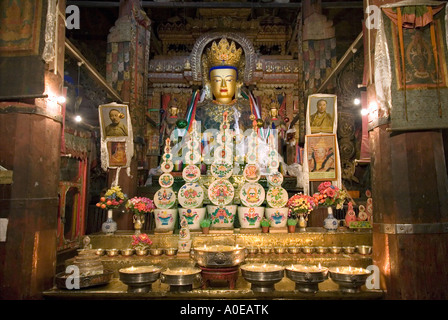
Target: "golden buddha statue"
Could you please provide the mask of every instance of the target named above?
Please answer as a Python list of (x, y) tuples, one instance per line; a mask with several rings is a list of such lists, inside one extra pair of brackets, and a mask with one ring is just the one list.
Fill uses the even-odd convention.
[(223, 38), (218, 43), (213, 42), (211, 46), (202, 57), (204, 86), (205, 91), (207, 95), (204, 101), (198, 103), (195, 119), (201, 122), (203, 130), (210, 129), (219, 129), (223, 118), (223, 114), (227, 112), (229, 122), (232, 129), (239, 129), (241, 133), (245, 130), (252, 127), (252, 120), (250, 120), (251, 111), (249, 101), (243, 98), (240, 93), (240, 89), (243, 84), (241, 75), (244, 71), (244, 65), (243, 52), (241, 48), (237, 48), (235, 42), (229, 43), (227, 39)]

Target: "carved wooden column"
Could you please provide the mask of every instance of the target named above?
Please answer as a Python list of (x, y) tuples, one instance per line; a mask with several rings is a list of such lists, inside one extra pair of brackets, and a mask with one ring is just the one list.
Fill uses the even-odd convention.
[[(17, 95), (13, 98), (5, 99), (5, 92), (0, 90), (0, 97), (7, 101), (0, 102), (0, 135), (2, 139), (0, 146), (0, 166), (13, 171), (12, 181), (7, 181), (0, 185), (0, 218), (8, 220), (6, 242), (0, 242), (0, 299), (42, 299), (42, 291), (50, 289), (53, 285), (56, 262), (56, 243), (58, 208), (58, 187), (61, 147), (62, 113), (56, 97), (62, 93), (65, 28), (65, 0), (60, 0), (57, 6), (55, 1), (33, 1), (13, 2), (10, 7), (4, 2), (0, 7), (0, 11), (5, 13), (0, 22), (4, 26), (8, 25), (9, 41), (3, 41), (0, 47), (0, 74), (5, 78), (12, 79), (8, 74), (21, 78), (20, 83), (14, 83), (9, 87), (2, 84), (2, 88)], [(44, 39), (51, 40), (48, 45), (47, 63), (43, 59), (43, 52), (46, 44)], [(15, 51), (13, 42), (22, 39), (25, 46)], [(35, 43), (35, 52), (25, 45)], [(50, 19), (47, 15), (47, 7), (50, 3)], [(49, 37), (44, 37), (48, 20), (47, 33)], [(28, 28), (30, 24), (36, 28)]]
[[(387, 290), (387, 298), (392, 299), (446, 299), (448, 295), (448, 219), (448, 183), (444, 145), (444, 140), (441, 130), (425, 130), (415, 131), (409, 130), (393, 131), (388, 115), (379, 112), (373, 108), (377, 98), (374, 83), (368, 82), (368, 104), (372, 106), (370, 112), (370, 134), (373, 207), (373, 262), (380, 270), (382, 288)], [(414, 97), (408, 100), (408, 107), (420, 109), (424, 105), (418, 105), (422, 96), (434, 93), (430, 88), (410, 92)], [(403, 93), (392, 86), (391, 99), (391, 108), (401, 107), (403, 102), (399, 100)], [(380, 6), (385, 2), (377, 0), (369, 4)], [(369, 37), (375, 38), (376, 30), (371, 30)], [(395, 73), (392, 72), (392, 82), (396, 82)], [(394, 63), (394, 55), (390, 54), (390, 58)]]
[[(148, 104), (147, 96), (149, 56), (151, 22), (141, 8), (139, 0), (121, 0), (119, 17), (115, 25), (110, 31), (108, 38), (108, 49), (106, 67), (106, 78), (109, 84), (120, 93), (124, 103), (128, 104), (134, 133), (135, 155), (131, 162), (131, 173), (129, 177), (125, 170), (121, 170), (118, 183), (129, 197), (135, 196), (137, 191), (138, 177), (138, 168), (145, 160), (144, 154), (146, 153), (144, 145), (145, 137), (146, 111)], [(131, 215), (122, 215), (114, 218), (118, 223), (118, 229), (132, 229)], [(109, 170), (109, 186), (115, 178), (116, 170)], [(141, 144), (140, 148), (136, 144)]]

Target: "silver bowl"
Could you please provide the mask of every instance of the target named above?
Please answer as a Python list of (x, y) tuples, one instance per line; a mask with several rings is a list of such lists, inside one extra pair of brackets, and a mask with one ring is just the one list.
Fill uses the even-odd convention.
[(95, 249), (95, 254), (99, 256), (101, 256), (105, 254), (106, 250), (105, 249), (97, 248), (99, 249)]
[(309, 247), (305, 246), (307, 247), (302, 247), (302, 251), (306, 254), (310, 254), (314, 252), (314, 247)]
[(170, 285), (170, 292), (186, 292), (192, 290), (194, 281), (201, 281), (201, 269), (197, 268), (187, 268), (177, 267), (169, 270), (169, 268), (163, 271), (160, 277), (161, 282)]
[(308, 293), (314, 293), (318, 292), (318, 284), (324, 281), (328, 278), (328, 268), (324, 267), (311, 266), (297, 265), (292, 265), (287, 267), (286, 268), (286, 276), (290, 279), (296, 283), (295, 289), (301, 292)]
[(272, 248), (270, 247), (261, 247), (260, 250), (261, 248), (261, 253), (266, 254), (270, 254), (272, 252)]
[(287, 251), (285, 247), (275, 247), (274, 250), (275, 253), (278, 254), (282, 254), (286, 252)]
[(135, 250), (131, 248), (126, 248), (128, 249), (122, 249), (121, 251), (121, 255), (124, 256), (129, 256), (133, 255)]
[(323, 254), (327, 252), (329, 250), (327, 249), (329, 248), (320, 246), (316, 248), (316, 252), (320, 254)]
[(111, 257), (118, 256), (120, 251), (119, 249), (108, 249), (106, 250), (107, 256)]
[(160, 248), (150, 248), (149, 250), (151, 255), (156, 256), (162, 255), (164, 250)]
[(199, 247), (195, 247), (191, 252), (191, 257), (197, 262), (199, 266), (204, 267), (232, 267), (236, 266), (240, 264), (245, 260), (247, 251), (245, 247), (225, 245), (211, 245), (209, 246)]
[(296, 254), (300, 253), (300, 249), (301, 251), (300, 247), (289, 247), (288, 250), (288, 252), (292, 254)]
[(283, 279), (284, 275), (284, 267), (278, 265), (268, 264), (248, 264), (241, 266), (241, 273), (245, 280), (251, 283), (251, 289), (255, 292), (271, 292), (275, 291), (275, 284), (279, 282)]
[(346, 246), (348, 247), (343, 247), (343, 249), (344, 253), (351, 254), (353, 254), (355, 251), (355, 247), (351, 246)]
[(160, 277), (161, 267), (151, 265), (149, 266), (141, 266), (137, 267), (123, 268), (119, 270), (119, 277), (122, 282), (128, 286), (128, 292), (139, 293), (146, 293), (151, 291), (152, 283), (156, 281)]
[(259, 251), (260, 250), (256, 247), (246, 247), (248, 253), (251, 254), (257, 254)]
[(164, 253), (168, 256), (173, 256), (177, 254), (178, 250), (178, 248), (174, 248), (175, 247), (171, 248), (166, 248), (164, 249)]
[(358, 293), (362, 290), (360, 288), (364, 285), (368, 277), (370, 276), (371, 272), (366, 269), (360, 268), (353, 268), (352, 271), (357, 271), (357, 273), (347, 273), (347, 267), (341, 267), (340, 271), (338, 267), (333, 267), (329, 269), (329, 273), (330, 277), (334, 282), (338, 284), (341, 292), (346, 293)]
[(334, 246), (328, 248), (330, 252), (330, 253), (337, 254), (341, 253), (342, 251), (342, 247)]

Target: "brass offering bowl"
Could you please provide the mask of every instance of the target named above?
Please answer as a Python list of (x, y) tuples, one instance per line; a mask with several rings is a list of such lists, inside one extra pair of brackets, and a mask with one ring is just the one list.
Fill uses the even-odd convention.
[(355, 247), (351, 246), (346, 246), (348, 247), (343, 247), (343, 249), (344, 253), (351, 254), (353, 254), (355, 251)]
[(149, 250), (151, 255), (156, 256), (162, 255), (164, 251), (162, 248), (150, 248), (150, 250)]
[(267, 264), (256, 263), (252, 264), (246, 264), (241, 266), (241, 273), (245, 280), (251, 283), (251, 289), (255, 292), (271, 292), (275, 291), (275, 284), (279, 282), (283, 279), (284, 275), (284, 267), (279, 265), (271, 264)]
[(196, 247), (191, 250), (191, 257), (197, 262), (199, 266), (204, 267), (233, 267), (238, 265), (245, 261), (246, 253), (246, 248), (236, 245), (237, 246), (223, 245), (211, 245), (207, 246), (205, 245), (202, 247)]
[(313, 248), (315, 247), (311, 247), (305, 246), (307, 247), (302, 247), (302, 249), (303, 253), (308, 254), (309, 254), (313, 253), (315, 249)]
[(330, 252), (330, 253), (337, 254), (341, 253), (342, 251), (342, 247), (334, 246), (328, 248)]
[(105, 254), (106, 250), (105, 249), (97, 248), (99, 249), (95, 249), (95, 254), (99, 256), (101, 256)]
[(128, 292), (135, 293), (146, 293), (152, 290), (152, 284), (160, 277), (161, 267), (150, 265), (146, 266), (142, 266), (125, 268), (119, 269), (119, 277), (122, 282), (128, 286)]
[(285, 247), (275, 247), (274, 250), (275, 253), (278, 254), (282, 254), (286, 252), (287, 251)]
[(316, 252), (320, 254), (322, 254), (326, 253), (328, 249), (325, 247), (320, 246), (316, 248)]
[(364, 255), (368, 255), (371, 254), (372, 250), (372, 246), (362, 245), (358, 245), (357, 247), (356, 245), (356, 249), (360, 254)]
[(268, 254), (272, 252), (272, 248), (270, 247), (261, 247), (260, 250), (261, 248), (261, 253), (266, 254)]
[(177, 254), (178, 250), (178, 248), (166, 248), (165, 247), (164, 252), (167, 256), (173, 256)]
[(314, 293), (318, 292), (318, 284), (324, 281), (328, 278), (328, 268), (319, 266), (294, 265), (295, 264), (286, 267), (286, 276), (290, 279), (296, 283), (295, 289), (301, 292), (308, 293)]
[(288, 252), (292, 254), (296, 254), (300, 253), (300, 249), (301, 251), (300, 247), (289, 247), (288, 250)]
[(148, 253), (148, 249), (135, 249), (135, 254), (138, 256), (146, 256)]
[(121, 255), (124, 256), (131, 256), (133, 255), (135, 250), (131, 248), (126, 248), (128, 249), (122, 249), (121, 251)]
[(260, 250), (256, 247), (246, 247), (248, 253), (251, 254), (257, 254), (259, 251)]
[(107, 256), (112, 257), (118, 256), (120, 251), (119, 249), (108, 249), (106, 250)]
[(173, 269), (169, 268), (163, 271), (160, 277), (161, 282), (170, 285), (170, 292), (185, 292), (193, 290), (193, 282), (201, 280), (201, 269), (193, 267), (177, 267)]
[(361, 268), (347, 267), (331, 267), (329, 271), (330, 278), (339, 285), (340, 291), (344, 293), (359, 293), (361, 290), (361, 286), (364, 285), (367, 279), (371, 272), (366, 269)]

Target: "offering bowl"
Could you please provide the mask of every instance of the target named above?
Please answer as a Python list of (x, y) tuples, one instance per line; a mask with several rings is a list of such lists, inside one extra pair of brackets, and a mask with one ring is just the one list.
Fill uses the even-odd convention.
[(318, 284), (324, 281), (328, 278), (328, 268), (319, 266), (292, 265), (287, 267), (286, 268), (286, 276), (290, 279), (296, 283), (296, 290), (306, 293), (314, 293), (318, 292)]
[(124, 284), (128, 285), (128, 292), (135, 293), (146, 293), (151, 291), (152, 283), (156, 281), (160, 276), (161, 268), (157, 266), (150, 265), (148, 266), (141, 266), (135, 267), (123, 268), (119, 270), (119, 275), (120, 279)]
[(255, 263), (253, 264), (246, 264), (241, 267), (241, 273), (245, 280), (251, 283), (251, 289), (255, 292), (271, 292), (275, 291), (275, 284), (281, 281), (284, 276), (284, 267), (279, 265), (271, 264), (259, 264)]
[(366, 269), (361, 268), (345, 267), (331, 267), (329, 271), (330, 278), (339, 285), (341, 292), (348, 293), (359, 293), (362, 285), (364, 285), (371, 272)]

